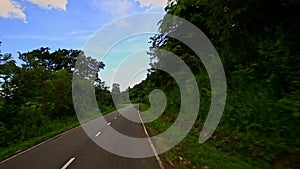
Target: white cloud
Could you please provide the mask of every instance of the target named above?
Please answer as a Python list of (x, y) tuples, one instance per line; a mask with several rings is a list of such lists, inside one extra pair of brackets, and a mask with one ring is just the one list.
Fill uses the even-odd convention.
[(36, 4), (42, 8), (45, 9), (50, 9), (57, 8), (61, 9), (66, 10), (67, 0), (28, 0), (32, 3)]
[(168, 0), (136, 0), (134, 1), (139, 2), (142, 7), (158, 8), (163, 8), (167, 6)]
[[(22, 19), (26, 24), (26, 15), (24, 12), (24, 8), (21, 7), (19, 3), (12, 0), (1, 0), (0, 11), (0, 17), (8, 18), (11, 19), (15, 18), (18, 19)], [(40, 7), (44, 9), (51, 9), (56, 8), (66, 10), (67, 0), (27, 0), (30, 2), (36, 4)]]
[(90, 0), (90, 2), (92, 5), (94, 7), (100, 10), (115, 16), (119, 17), (127, 14), (131, 7), (129, 0), (102, 0), (104, 1), (98, 0)]
[(120, 1), (116, 4), (114, 5), (117, 5), (115, 9), (114, 9), (112, 13), (115, 15), (121, 15), (126, 14), (128, 10), (130, 5), (129, 4), (127, 0), (122, 0)]
[(26, 16), (23, 10), (20, 5), (16, 2), (12, 0), (1, 0), (0, 11), (0, 16), (6, 18), (13, 19), (11, 18), (22, 19), (25, 23), (26, 21)]
[(111, 72), (118, 72), (118, 69), (116, 68), (111, 68), (111, 70), (110, 68)]

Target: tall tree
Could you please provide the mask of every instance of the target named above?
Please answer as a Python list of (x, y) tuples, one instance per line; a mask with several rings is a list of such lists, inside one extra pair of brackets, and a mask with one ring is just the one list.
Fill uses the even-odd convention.
[(120, 88), (120, 84), (116, 83), (112, 84), (112, 89), (111, 94), (115, 104), (117, 104), (115, 105), (121, 104), (121, 95)]
[[(227, 104), (219, 130), (224, 136), (240, 143), (240, 147), (235, 147), (235, 151), (243, 151), (273, 163), (284, 154), (291, 156), (299, 153), (299, 139), (295, 136), (300, 134), (300, 130), (295, 127), (300, 121), (300, 100), (299, 96), (300, 90), (300, 53), (298, 49), (300, 44), (300, 33), (299, 29), (300, 21), (297, 11), (300, 6), (300, 1), (288, 0), (262, 1), (256, 0), (244, 2), (236, 0), (211, 0), (207, 1), (201, 0), (179, 0), (170, 2), (166, 9), (167, 14), (176, 15), (191, 22), (205, 33), (217, 49), (224, 66), (228, 85)], [(209, 110), (210, 86), (206, 71), (201, 62), (190, 49), (181, 42), (168, 36), (173, 33), (180, 30), (180, 24), (164, 18), (160, 23), (160, 33), (150, 38), (152, 45), (149, 53), (152, 61), (150, 73), (146, 80), (133, 88), (131, 96), (137, 96), (138, 87), (143, 86), (143, 93), (150, 92), (153, 85), (167, 89), (167, 95), (178, 93), (175, 88), (176, 84), (170, 81), (170, 76), (155, 68), (157, 64), (168, 65), (168, 56), (160, 54), (157, 49), (167, 50), (177, 55), (191, 68), (200, 86), (201, 100), (208, 104), (202, 104), (199, 112), (201, 117), (206, 117), (205, 110)], [(170, 119), (175, 112), (167, 107), (165, 113)], [(176, 103), (176, 99), (169, 97), (167, 102)]]

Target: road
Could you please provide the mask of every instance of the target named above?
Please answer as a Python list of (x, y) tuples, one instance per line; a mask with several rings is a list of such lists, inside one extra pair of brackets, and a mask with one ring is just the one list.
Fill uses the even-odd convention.
[[(162, 167), (159, 158), (155, 157), (141, 158), (127, 158), (110, 153), (99, 146), (90, 139), (84, 131), (82, 127), (79, 126), (62, 134), (21, 153), (7, 160), (2, 161), (0, 164), (0, 169), (66, 169), (64, 168), (73, 169), (148, 169), (161, 169)], [(117, 110), (104, 116), (106, 120), (105, 124), (101, 121), (98, 118), (84, 124), (94, 132), (94, 139), (99, 139), (108, 138), (110, 133), (108, 133), (108, 126), (112, 127), (119, 132), (128, 136), (139, 138), (140, 137), (147, 137), (142, 124), (130, 121), (121, 115)], [(141, 147), (132, 147), (133, 152), (137, 149), (151, 149), (150, 141), (148, 145)], [(119, 144), (117, 139), (111, 141), (112, 146), (117, 146)], [(131, 113), (137, 115), (137, 112), (128, 112), (125, 107), (122, 112)]]

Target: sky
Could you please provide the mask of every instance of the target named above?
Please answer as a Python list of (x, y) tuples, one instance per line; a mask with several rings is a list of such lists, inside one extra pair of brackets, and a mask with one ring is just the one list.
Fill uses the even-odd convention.
[[(149, 12), (155, 12), (164, 14), (164, 8), (167, 4), (167, 0), (0, 0), (0, 40), (2, 44), (0, 47), (1, 53), (11, 53), (16, 59), (18, 56), (17, 52), (26, 52), (43, 47), (49, 47), (52, 52), (58, 49), (84, 49), (89, 41), (104, 27), (124, 17)], [(100, 71), (100, 78), (105, 81), (107, 86), (111, 86), (111, 84), (116, 82), (121, 85), (121, 90), (125, 90), (130, 85), (131, 87), (139, 82), (146, 77), (146, 73), (145, 68), (149, 67), (149, 56), (146, 55), (146, 49), (150, 46), (149, 41), (149, 37), (154, 34), (145, 34), (131, 37), (114, 45), (103, 61), (106, 65), (103, 71)], [(136, 74), (129, 78), (125, 74)], [(134, 21), (139, 25), (139, 20)], [(156, 18), (157, 22), (162, 18)], [(120, 30), (113, 29), (112, 32)], [(115, 75), (116, 71), (120, 74)], [(145, 29), (147, 25), (144, 25)]]

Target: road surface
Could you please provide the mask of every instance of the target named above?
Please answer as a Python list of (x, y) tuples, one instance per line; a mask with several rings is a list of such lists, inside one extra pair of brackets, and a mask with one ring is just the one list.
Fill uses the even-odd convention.
[[(0, 163), (0, 169), (66, 169), (64, 168), (73, 169), (159, 169), (163, 168), (158, 157), (139, 158), (128, 158), (115, 155), (101, 148), (90, 139), (84, 131), (81, 126), (79, 126), (43, 143)], [(109, 138), (109, 134), (107, 129), (109, 125), (122, 134), (133, 137), (147, 137), (142, 124), (130, 121), (124, 117), (117, 111), (115, 111), (104, 116), (106, 120), (105, 124), (101, 120), (96, 119), (84, 124), (94, 132), (94, 139), (98, 139)], [(151, 149), (150, 141), (148, 145), (141, 147), (132, 147), (133, 152), (137, 149)], [(112, 146), (118, 145), (118, 140), (112, 140), (111, 142)], [(133, 112), (127, 112), (125, 107), (122, 112), (131, 113)]]

